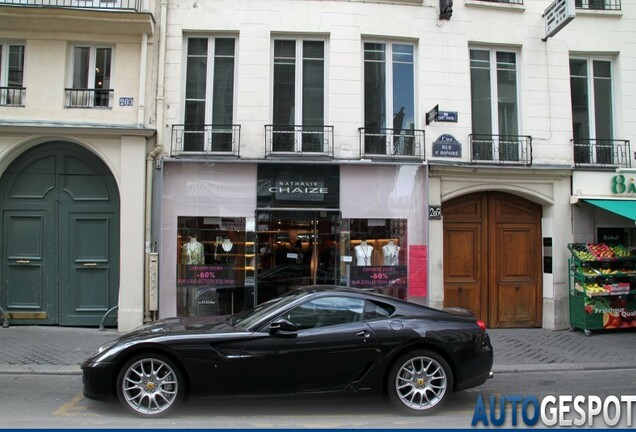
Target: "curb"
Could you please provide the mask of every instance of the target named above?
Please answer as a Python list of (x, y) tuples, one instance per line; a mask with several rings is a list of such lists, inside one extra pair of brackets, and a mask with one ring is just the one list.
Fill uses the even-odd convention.
[(79, 375), (83, 374), (79, 365), (60, 365), (38, 364), (22, 364), (20, 365), (0, 365), (0, 374), (16, 375), (20, 374), (33, 375)]

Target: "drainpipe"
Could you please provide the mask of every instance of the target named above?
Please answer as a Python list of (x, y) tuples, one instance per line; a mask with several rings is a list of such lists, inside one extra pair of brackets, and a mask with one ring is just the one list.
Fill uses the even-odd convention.
[(156, 317), (156, 311), (150, 311), (150, 284), (151, 280), (149, 272), (152, 236), (151, 227), (152, 220), (153, 168), (154, 161), (161, 156), (163, 152), (163, 117), (164, 97), (165, 55), (168, 0), (161, 0), (160, 7), (159, 42), (158, 74), (157, 79), (156, 116), (156, 123), (155, 146), (146, 159), (146, 166), (145, 233), (146, 269), (145, 273), (144, 318), (145, 322), (152, 320)]

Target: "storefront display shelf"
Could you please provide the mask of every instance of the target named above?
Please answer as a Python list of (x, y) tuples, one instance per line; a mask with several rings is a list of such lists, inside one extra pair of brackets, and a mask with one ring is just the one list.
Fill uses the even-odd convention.
[[(589, 244), (572, 244), (568, 247), (572, 254), (569, 260), (570, 278), (570, 330), (582, 329), (588, 337), (593, 331), (627, 328), (636, 328), (636, 272), (635, 268), (636, 257), (626, 254), (629, 250), (621, 246), (600, 246)], [(613, 255), (609, 256), (611, 250)]]

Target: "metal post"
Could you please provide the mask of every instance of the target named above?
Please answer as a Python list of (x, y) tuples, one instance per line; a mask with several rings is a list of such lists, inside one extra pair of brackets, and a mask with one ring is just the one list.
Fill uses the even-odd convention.
[(99, 331), (103, 331), (105, 330), (104, 323), (105, 320), (108, 315), (113, 311), (118, 309), (118, 304), (107, 311), (102, 318), (100, 323), (99, 330)]
[(7, 312), (0, 306), (0, 313), (1, 313), (3, 317), (3, 321), (2, 326), (4, 328), (9, 328), (9, 320)]

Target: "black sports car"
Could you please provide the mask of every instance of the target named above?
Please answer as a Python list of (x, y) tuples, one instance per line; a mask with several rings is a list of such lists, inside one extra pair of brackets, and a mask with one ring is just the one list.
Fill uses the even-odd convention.
[(441, 405), (451, 392), (478, 386), (492, 376), (493, 350), (484, 325), (466, 310), (457, 308), (439, 310), (360, 290), (331, 286), (313, 286), (300, 289), (264, 303), (249, 311), (223, 318), (176, 318), (160, 320), (141, 327), (103, 346), (82, 364), (85, 397), (102, 400), (118, 398), (124, 407), (141, 416), (154, 416), (173, 411), (186, 396), (291, 394), (319, 392), (385, 392), (396, 407), (405, 413), (422, 414)]

